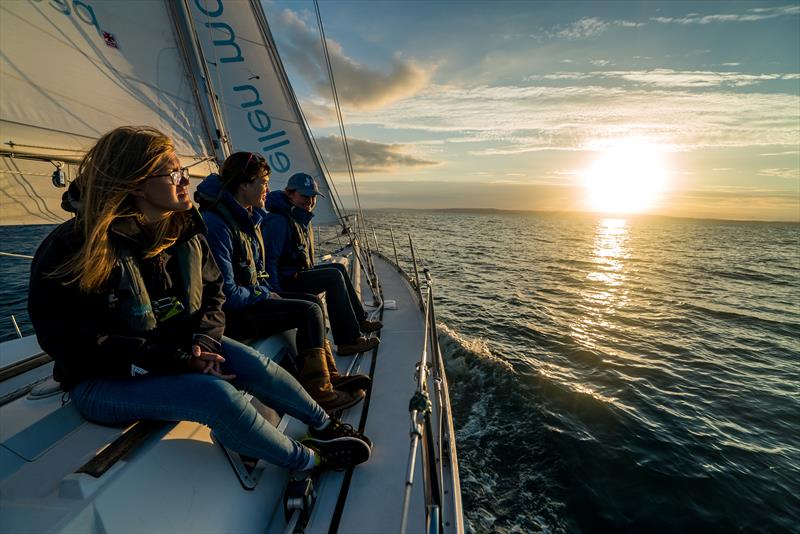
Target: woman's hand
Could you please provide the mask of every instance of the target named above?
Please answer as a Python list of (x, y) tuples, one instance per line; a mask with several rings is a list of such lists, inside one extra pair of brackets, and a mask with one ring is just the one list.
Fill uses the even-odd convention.
[(220, 365), (226, 360), (220, 355), (215, 353), (203, 351), (199, 345), (192, 345), (192, 357), (189, 361), (189, 368), (191, 371), (198, 372), (205, 374), (210, 374), (229, 381), (236, 378), (236, 374), (230, 374), (226, 375), (222, 373)]

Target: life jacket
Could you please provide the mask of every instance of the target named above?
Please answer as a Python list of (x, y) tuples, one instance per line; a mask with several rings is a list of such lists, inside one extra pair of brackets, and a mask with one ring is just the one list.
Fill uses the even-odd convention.
[(290, 263), (300, 270), (308, 270), (312, 268), (314, 264), (314, 241), (313, 226), (309, 223), (307, 229), (295, 220), (292, 216), (285, 212), (281, 211), (280, 214), (287, 218), (289, 225), (294, 250), (288, 263)]
[[(243, 230), (230, 210), (220, 202), (211, 205), (204, 205), (203, 210), (210, 210), (222, 217), (234, 235), (233, 242), (234, 249), (232, 261), (235, 281), (241, 286), (250, 287), (258, 285), (270, 277), (263, 268), (266, 255), (266, 250), (259, 222), (254, 225), (254, 235), (252, 236)], [(251, 237), (255, 237), (262, 263), (261, 271), (256, 264), (254, 251)]]
[(201, 309), (203, 290), (202, 265), (202, 250), (199, 236), (196, 235), (174, 248), (174, 255), (178, 263), (180, 282), (177, 295), (152, 302), (146, 288), (137, 256), (132, 255), (131, 250), (123, 247), (119, 250), (119, 264), (121, 273), (117, 287), (109, 295), (109, 306), (117, 310), (129, 330), (135, 332), (147, 332), (156, 329), (160, 323), (181, 315), (190, 317)]

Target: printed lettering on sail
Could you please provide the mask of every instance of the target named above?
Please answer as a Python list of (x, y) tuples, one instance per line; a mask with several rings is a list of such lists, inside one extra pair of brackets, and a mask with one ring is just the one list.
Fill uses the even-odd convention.
[(323, 224), (336, 222), (336, 216), (331, 203), (331, 193), (307, 133), (281, 63), (274, 48), (260, 7), (240, 0), (191, 0), (191, 16), (211, 78), (210, 82), (219, 98), (219, 107), (233, 150), (259, 152), (266, 158), (272, 170), (270, 189), (282, 189), (292, 174), (299, 172), (310, 174), (317, 180), (325, 199), (320, 199), (315, 210), (315, 222)]

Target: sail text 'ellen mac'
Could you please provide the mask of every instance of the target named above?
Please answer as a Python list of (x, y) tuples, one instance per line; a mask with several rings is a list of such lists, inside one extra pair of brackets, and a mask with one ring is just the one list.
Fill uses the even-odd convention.
[[(291, 166), (291, 160), (285, 152), (276, 150), (291, 143), (284, 130), (270, 131), (272, 127), (272, 119), (264, 110), (259, 108), (263, 103), (257, 87), (251, 84), (242, 84), (231, 87), (235, 93), (242, 93), (243, 100), (240, 106), (243, 110), (247, 110), (247, 123), (256, 134), (264, 134), (257, 137), (258, 144), (264, 145), (259, 149), (267, 155), (270, 166), (275, 173), (287, 173)], [(212, 40), (213, 45), (221, 50), (218, 61), (220, 66), (233, 63), (240, 63), (245, 61), (241, 48), (237, 43), (234, 30), (228, 23), (217, 20), (203, 23), (206, 27), (226, 34), (225, 38)], [(207, 1), (195, 0), (195, 7), (210, 19), (216, 19), (222, 16), (224, 9), (223, 0)]]

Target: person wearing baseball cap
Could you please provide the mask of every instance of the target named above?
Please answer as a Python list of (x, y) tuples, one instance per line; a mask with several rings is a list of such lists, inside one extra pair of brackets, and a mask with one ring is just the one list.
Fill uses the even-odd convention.
[[(318, 196), (324, 197), (317, 182), (310, 174), (296, 173), (289, 178), (285, 190), (270, 192), (266, 198), (265, 207), (268, 212), (262, 224), (262, 230), (267, 256), (266, 266), (271, 285), (278, 291), (289, 291), (315, 294), (324, 293), (333, 336), (339, 355), (349, 355), (372, 349), (380, 343), (378, 337), (367, 337), (363, 335), (379, 331), (382, 326), (380, 321), (369, 320), (344, 266), (335, 262), (314, 266), (313, 211)], [(326, 346), (332, 360), (330, 345)]]

